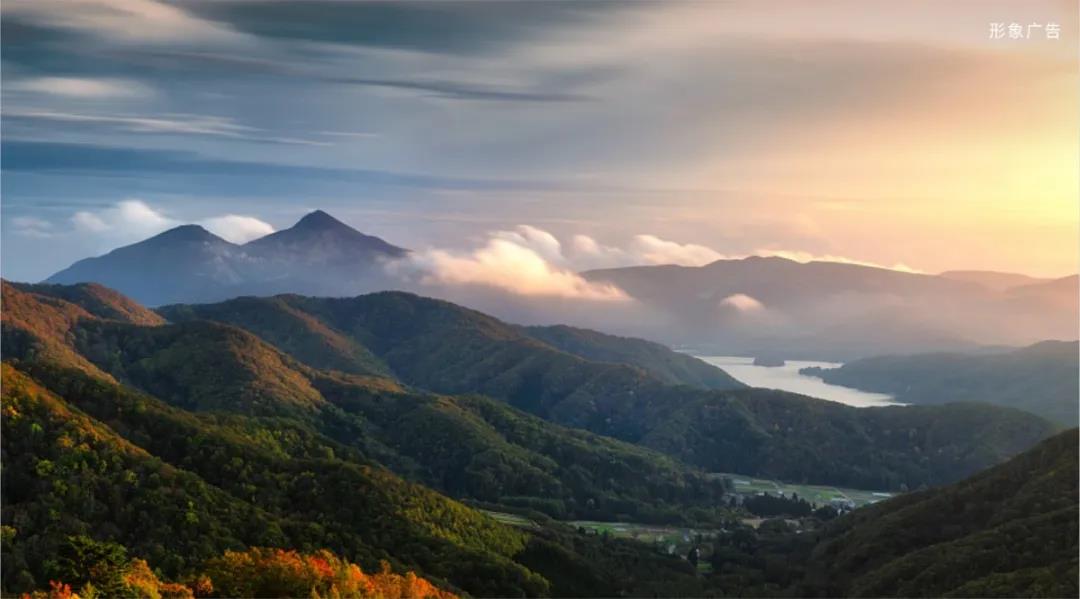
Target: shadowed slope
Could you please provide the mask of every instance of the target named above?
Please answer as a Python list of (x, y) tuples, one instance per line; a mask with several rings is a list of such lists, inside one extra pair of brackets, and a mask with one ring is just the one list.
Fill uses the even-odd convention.
[[(985, 405), (864, 410), (786, 393), (761, 390), (714, 391), (666, 385), (644, 369), (632, 365), (588, 360), (559, 350), (527, 334), (527, 330), (450, 303), (403, 293), (386, 292), (350, 298), (335, 299), (282, 296), (274, 299), (318, 320), (334, 331), (368, 348), (402, 382), (444, 394), (478, 393), (498, 398), (517, 408), (557, 423), (657, 449), (701, 468), (809, 482), (892, 489), (950, 482), (1016, 454), (1052, 432), (1052, 426), (1034, 416)], [(172, 320), (207, 318), (238, 322), (236, 301), (222, 304), (166, 307), (160, 311)], [(271, 339), (287, 335), (285, 327), (269, 331)], [(588, 351), (601, 351), (596, 343)]]

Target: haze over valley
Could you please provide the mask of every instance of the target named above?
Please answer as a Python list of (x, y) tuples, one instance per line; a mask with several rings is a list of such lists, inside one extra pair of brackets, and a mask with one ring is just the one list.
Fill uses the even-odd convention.
[(974, 350), (989, 346), (1023, 346), (1043, 340), (1075, 338), (1080, 323), (1075, 309), (1080, 293), (1076, 275), (1051, 280), (999, 273), (923, 274), (841, 262), (800, 262), (776, 256), (720, 259), (698, 267), (671, 265), (641, 266), (576, 273), (563, 265), (559, 240), (545, 232), (523, 226), (517, 233), (497, 234), (486, 248), (471, 256), (407, 249), (359, 231), (323, 211), (313, 211), (288, 228), (238, 245), (227, 241), (194, 224), (180, 226), (143, 241), (79, 261), (45, 280), (54, 283), (101, 282), (149, 305), (222, 300), (241, 295), (288, 293), (341, 296), (391, 289), (407, 290), (472, 306), (523, 324), (570, 324), (652, 339), (714, 355), (777, 355), (792, 359), (843, 360), (885, 353)]

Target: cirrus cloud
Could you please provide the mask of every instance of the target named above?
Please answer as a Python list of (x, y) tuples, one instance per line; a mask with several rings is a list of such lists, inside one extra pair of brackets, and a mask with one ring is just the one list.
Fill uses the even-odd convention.
[(11, 89), (51, 95), (85, 99), (106, 99), (137, 98), (150, 96), (154, 93), (152, 89), (140, 83), (124, 79), (106, 78), (60, 77), (34, 77), (11, 83)]
[(235, 43), (239, 41), (248, 41), (249, 37), (223, 24), (198, 17), (177, 6), (153, 0), (8, 0), (3, 7), (3, 13), (29, 20), (37, 24), (91, 34), (111, 41), (136, 42), (152, 44), (173, 43)]

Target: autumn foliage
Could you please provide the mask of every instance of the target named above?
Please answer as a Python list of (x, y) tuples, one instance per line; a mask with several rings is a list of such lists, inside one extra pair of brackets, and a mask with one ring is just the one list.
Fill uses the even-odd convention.
[(252, 548), (245, 551), (226, 551), (224, 555), (211, 561), (206, 570), (217, 595), (231, 597), (298, 597), (412, 599), (448, 599), (455, 596), (438, 588), (411, 572), (404, 575), (393, 574), (385, 562), (380, 572), (371, 574), (363, 572), (360, 567), (323, 550), (310, 554), (301, 554), (296, 551), (270, 548)]
[[(120, 583), (104, 591), (109, 575), (102, 576), (103, 580), (89, 580), (76, 593), (67, 582), (51, 581), (49, 590), (23, 595), (23, 599), (94, 599), (112, 596), (136, 597), (146, 599), (192, 599), (196, 597), (232, 597), (344, 599), (454, 599), (457, 595), (441, 590), (412, 572), (401, 575), (391, 572), (388, 564), (383, 562), (381, 572), (370, 574), (363, 572), (360, 567), (325, 550), (306, 555), (293, 550), (272, 548), (251, 548), (244, 551), (228, 551), (206, 564), (205, 572), (188, 578), (187, 584), (162, 582), (143, 559), (133, 559), (119, 567)], [(98, 565), (95, 570), (104, 570)]]

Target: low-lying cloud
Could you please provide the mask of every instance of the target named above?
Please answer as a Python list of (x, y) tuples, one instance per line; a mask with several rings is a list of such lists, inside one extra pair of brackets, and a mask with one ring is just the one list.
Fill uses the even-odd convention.
[(522, 226), (513, 231), (494, 231), (480, 248), (459, 252), (442, 249), (431, 249), (414, 252), (403, 261), (391, 265), (391, 271), (397, 274), (418, 275), (419, 282), (426, 285), (461, 286), (487, 286), (520, 295), (571, 298), (599, 301), (624, 301), (629, 298), (622, 290), (610, 284), (591, 282), (562, 265), (561, 243), (550, 233), (533, 227)]
[[(72, 216), (71, 222), (75, 230), (84, 234), (113, 238), (119, 241), (139, 240), (185, 223), (167, 216), (141, 200), (127, 199), (107, 208), (95, 211), (79, 211)], [(258, 218), (244, 215), (226, 214), (203, 219), (195, 222), (213, 233), (233, 243), (244, 243), (274, 232), (274, 227)], [(33, 230), (42, 230), (39, 222)], [(50, 225), (49, 230), (55, 229)]]
[[(587, 235), (573, 235), (566, 246), (551, 232), (530, 225), (519, 225), (513, 229), (490, 231), (477, 247), (470, 249), (431, 248), (414, 252), (408, 258), (388, 264), (390, 272), (401, 279), (427, 286), (457, 287), (480, 286), (524, 296), (542, 296), (607, 301), (620, 301), (630, 299), (627, 293), (612, 284), (590, 281), (577, 273), (590, 269), (669, 264), (691, 267), (702, 266), (720, 260), (736, 260), (752, 255), (775, 256), (802, 262), (827, 261), (886, 268), (878, 264), (831, 255), (816, 255), (801, 251), (759, 250), (751, 254), (727, 255), (707, 246), (664, 239), (652, 234), (637, 234), (624, 246), (606, 245)], [(735, 294), (721, 299), (718, 306), (741, 313), (760, 313), (766, 308), (757, 298), (742, 294)], [(895, 270), (914, 271), (903, 265), (896, 265)]]
[(727, 296), (719, 302), (722, 307), (729, 307), (742, 312), (756, 312), (764, 309), (764, 304), (755, 298), (746, 294), (738, 293)]
[(231, 214), (214, 217), (202, 220), (199, 224), (221, 237), (234, 243), (244, 243), (274, 233), (274, 229), (269, 223), (250, 216)]
[(701, 266), (726, 257), (722, 254), (705, 246), (694, 244), (685, 244), (663, 239), (651, 234), (641, 234), (635, 236), (625, 248), (603, 245), (587, 235), (575, 235), (572, 240), (572, 257), (582, 268), (603, 268), (625, 266), (671, 264), (685, 266)]

